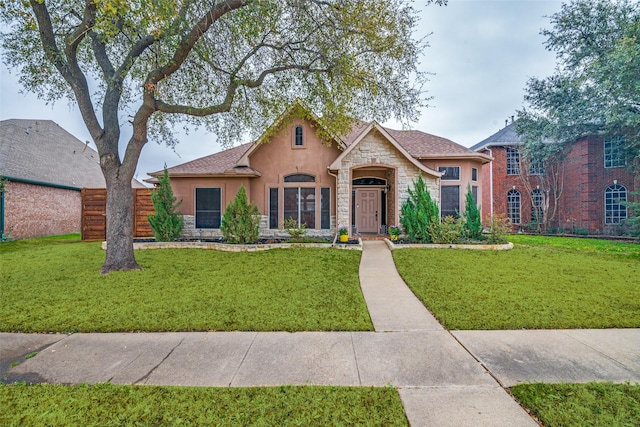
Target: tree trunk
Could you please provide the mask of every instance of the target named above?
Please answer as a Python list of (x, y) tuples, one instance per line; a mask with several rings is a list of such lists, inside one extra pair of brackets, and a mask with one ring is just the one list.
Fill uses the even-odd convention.
[(121, 168), (105, 171), (105, 176), (107, 191), (106, 214), (106, 235), (107, 243), (105, 263), (102, 268), (103, 274), (118, 270), (124, 271), (143, 269), (136, 263), (133, 247), (133, 206), (134, 200), (131, 182), (132, 178), (125, 173), (120, 175)]

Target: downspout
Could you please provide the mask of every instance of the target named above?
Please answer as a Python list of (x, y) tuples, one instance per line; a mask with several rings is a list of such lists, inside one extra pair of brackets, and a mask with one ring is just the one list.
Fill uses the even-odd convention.
[(494, 214), (494, 207), (493, 186), (493, 160), (492, 149), (488, 148), (487, 149), (491, 158), (490, 165), (489, 177), (490, 181), (489, 187), (490, 201), (490, 217), (493, 218)]

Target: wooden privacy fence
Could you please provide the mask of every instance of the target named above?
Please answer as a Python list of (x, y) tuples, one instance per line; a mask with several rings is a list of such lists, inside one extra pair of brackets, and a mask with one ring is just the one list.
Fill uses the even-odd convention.
[[(89, 241), (102, 241), (106, 240), (106, 189), (91, 189), (85, 188), (81, 190), (82, 202), (82, 215), (81, 220), (82, 236), (82, 240)], [(144, 188), (133, 189), (134, 195), (134, 225), (133, 236), (139, 238), (146, 238), (153, 237), (153, 233), (150, 225), (147, 219), (147, 215), (155, 213), (151, 198), (151, 190)]]

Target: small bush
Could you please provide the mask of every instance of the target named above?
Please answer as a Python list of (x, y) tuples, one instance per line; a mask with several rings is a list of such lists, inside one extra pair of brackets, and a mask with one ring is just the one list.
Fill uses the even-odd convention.
[(227, 205), (226, 210), (221, 222), (221, 231), (226, 241), (233, 244), (245, 244), (257, 242), (259, 235), (259, 224), (260, 218), (258, 208), (253, 204), (248, 201), (245, 188), (241, 186), (234, 200)]
[(291, 217), (284, 220), (283, 225), (283, 230), (287, 233), (294, 239), (298, 239), (302, 237), (306, 233), (307, 229), (306, 228), (306, 224), (303, 223), (299, 224), (297, 219)]
[(183, 227), (183, 222), (182, 215), (176, 212), (182, 201), (176, 203), (176, 199), (173, 194), (169, 174), (165, 165), (163, 176), (158, 179), (160, 185), (151, 194), (152, 201), (155, 213), (147, 216), (149, 222), (151, 226), (154, 236), (157, 241), (171, 241), (180, 237)]
[(442, 222), (435, 222), (429, 225), (429, 234), (432, 242), (439, 244), (449, 244), (460, 243), (465, 235), (465, 231), (463, 222), (461, 219), (457, 219), (451, 216), (447, 216), (443, 218)]
[(402, 216), (400, 222), (405, 232), (411, 240), (420, 242), (429, 243), (431, 240), (429, 232), (429, 226), (434, 223), (439, 223), (439, 210), (437, 205), (432, 199), (425, 183), (421, 175), (414, 184), (414, 189), (408, 188), (409, 198), (402, 204), (401, 211)]
[(584, 236), (589, 235), (589, 229), (580, 227), (574, 227), (573, 230), (573, 234)]
[(503, 214), (496, 214), (491, 218), (490, 222), (489, 235), (488, 239), (490, 244), (502, 244), (507, 243), (505, 236), (507, 234), (511, 231), (511, 223), (510, 219)]

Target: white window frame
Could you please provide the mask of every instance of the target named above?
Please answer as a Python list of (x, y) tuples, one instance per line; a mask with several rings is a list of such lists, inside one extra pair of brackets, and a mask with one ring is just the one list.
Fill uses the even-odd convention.
[(614, 168), (626, 166), (625, 147), (625, 143), (626, 139), (624, 135), (615, 135), (604, 139), (603, 146), (604, 168)]
[(626, 202), (628, 199), (628, 194), (625, 186), (617, 184), (613, 184), (606, 188), (604, 194), (604, 202), (605, 224), (610, 225), (619, 225), (628, 218), (628, 207), (620, 202)]

